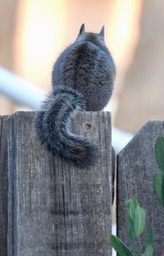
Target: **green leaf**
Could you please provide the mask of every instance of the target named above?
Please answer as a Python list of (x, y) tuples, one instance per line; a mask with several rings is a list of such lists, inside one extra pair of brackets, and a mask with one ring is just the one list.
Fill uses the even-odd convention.
[(161, 204), (164, 206), (164, 173), (162, 172), (157, 172), (156, 174), (155, 172), (154, 179), (154, 190)]
[(156, 141), (155, 148), (155, 154), (156, 160), (160, 169), (160, 170), (164, 172), (164, 137), (158, 137)]
[(138, 200), (134, 198), (133, 198), (131, 199), (130, 199), (126, 201), (126, 205), (128, 216), (128, 234), (130, 242), (134, 247), (135, 244), (135, 236), (134, 225), (135, 215), (135, 211), (138, 204), (139, 206)]
[(138, 206), (137, 205), (135, 212), (134, 228), (134, 229), (136, 236), (139, 236), (143, 231), (145, 224), (146, 216), (145, 211), (142, 207)]
[(146, 247), (144, 252), (144, 256), (153, 256), (153, 248), (151, 244), (148, 244)]
[(119, 255), (120, 256), (133, 256), (133, 255), (128, 248), (117, 236), (111, 235), (110, 234), (109, 239), (110, 245), (114, 248)]
[(126, 201), (126, 204), (128, 215), (131, 219), (132, 220), (134, 221), (135, 217), (135, 210), (137, 206), (138, 204), (139, 206), (138, 200), (134, 198), (132, 199), (130, 199)]
[(128, 216), (128, 233), (129, 239), (132, 245), (134, 246), (135, 244), (135, 238), (134, 223), (132, 219), (131, 219), (129, 215)]

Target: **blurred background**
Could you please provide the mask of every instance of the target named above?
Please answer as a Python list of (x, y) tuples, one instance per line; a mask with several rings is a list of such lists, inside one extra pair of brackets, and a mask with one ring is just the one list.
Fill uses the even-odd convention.
[[(164, 1), (160, 0), (156, 1), (152, 0), (83, 0), (45, 0), (0, 0), (0, 107), (0, 115), (7, 115), (19, 110), (37, 109), (44, 94), (51, 89), (51, 72), (53, 63), (62, 50), (74, 41), (78, 33), (80, 25), (84, 22), (87, 31), (99, 32), (102, 26), (105, 25), (105, 41), (113, 56), (117, 67), (117, 77), (115, 89), (112, 99), (106, 109), (112, 112), (113, 124), (115, 127), (127, 132), (135, 133), (149, 120), (153, 120), (164, 119)], [(11, 73), (5, 72), (4, 68), (18, 75), (13, 77)], [(20, 76), (24, 80), (19, 80), (17, 76)], [(28, 104), (28, 100), (36, 103)], [(27, 96), (26, 100), (23, 99)]]

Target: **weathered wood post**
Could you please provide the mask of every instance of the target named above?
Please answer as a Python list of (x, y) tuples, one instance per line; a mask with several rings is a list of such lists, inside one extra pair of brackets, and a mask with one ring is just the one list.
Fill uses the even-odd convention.
[(119, 153), (118, 157), (117, 184), (117, 205), (118, 235), (124, 242), (128, 243), (128, 236), (127, 219), (125, 207), (125, 201), (130, 198), (134, 198), (138, 199), (142, 207), (144, 207), (146, 211), (147, 219), (146, 231), (141, 238), (143, 243), (146, 243), (150, 229), (151, 224), (154, 228), (155, 240), (155, 255), (160, 255), (161, 250), (164, 245), (164, 210), (154, 193), (153, 186), (153, 176), (158, 169), (159, 169), (156, 162), (155, 157), (155, 153), (154, 149), (156, 140), (158, 136), (164, 136), (164, 121), (155, 121), (153, 122), (149, 122), (143, 127), (126, 147)]
[(0, 255), (5, 256), (7, 255), (7, 227), (8, 199), (8, 171), (7, 152), (7, 135), (8, 127), (7, 116), (3, 116), (5, 117), (0, 117)]
[[(5, 167), (1, 166), (3, 174), (0, 178), (0, 182), (4, 184), (3, 198), (4, 210), (3, 214), (0, 204), (0, 214), (2, 214), (4, 221), (0, 218), (0, 227), (3, 226), (4, 230), (0, 230), (0, 237), (4, 236), (4, 243), (1, 244), (1, 256), (52, 256), (56, 255), (61, 256), (88, 256), (92, 255), (101, 256), (107, 256), (111, 255), (111, 250), (108, 244), (108, 236), (111, 232), (112, 175), (111, 124), (109, 112), (97, 112), (93, 113), (89, 112), (79, 114), (72, 124), (73, 131), (89, 138), (93, 142), (99, 145), (99, 153), (97, 164), (89, 169), (80, 170), (74, 167), (70, 167), (59, 159), (53, 157), (42, 147), (36, 137), (32, 123), (34, 113), (30, 112), (19, 112), (7, 118), (6, 125), (2, 125), (1, 130), (1, 145), (8, 145), (5, 150), (0, 155)], [(8, 211), (8, 241), (6, 244), (6, 211)], [(6, 205), (7, 190), (8, 192), (8, 208)], [(8, 188), (6, 189), (7, 185), (6, 180), (7, 172), (8, 174)]]

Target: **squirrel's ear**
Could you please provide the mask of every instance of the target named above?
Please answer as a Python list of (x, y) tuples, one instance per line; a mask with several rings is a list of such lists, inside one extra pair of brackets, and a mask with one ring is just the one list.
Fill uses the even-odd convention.
[(79, 33), (79, 35), (85, 32), (85, 24), (83, 23), (80, 28)]
[(104, 26), (103, 26), (100, 31), (99, 34), (101, 36), (104, 38)]

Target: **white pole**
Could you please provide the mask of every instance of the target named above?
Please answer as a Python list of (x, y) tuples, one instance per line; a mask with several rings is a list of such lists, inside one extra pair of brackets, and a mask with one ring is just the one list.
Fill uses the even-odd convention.
[[(34, 110), (39, 110), (41, 103), (44, 99), (47, 92), (43, 90), (33, 84), (30, 83), (11, 72), (1, 67), (0, 68), (0, 93), (1, 93), (7, 96), (19, 104), (27, 106)], [(127, 133), (115, 128), (112, 128), (112, 141), (113, 147), (115, 148), (116, 154), (132, 139), (133, 135), (129, 133)]]
[(39, 110), (40, 104), (43, 100), (45, 98), (46, 92), (38, 87), (27, 81), (23, 79), (11, 72), (7, 70), (2, 67), (0, 67), (0, 93), (1, 93), (7, 96), (19, 104), (21, 104), (29, 107), (35, 110)]

